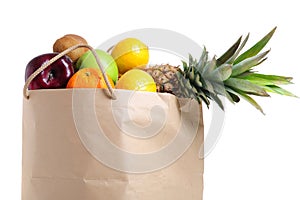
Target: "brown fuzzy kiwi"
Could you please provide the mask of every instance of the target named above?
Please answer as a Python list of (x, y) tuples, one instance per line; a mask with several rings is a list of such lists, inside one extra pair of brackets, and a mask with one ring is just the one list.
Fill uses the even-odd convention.
[[(78, 35), (72, 34), (68, 34), (56, 40), (53, 46), (53, 52), (61, 52), (72, 46), (79, 44), (87, 44), (87, 41), (82, 37)], [(74, 62), (76, 62), (78, 58), (85, 53), (88, 49), (86, 48), (79, 48), (67, 54), (72, 60)]]

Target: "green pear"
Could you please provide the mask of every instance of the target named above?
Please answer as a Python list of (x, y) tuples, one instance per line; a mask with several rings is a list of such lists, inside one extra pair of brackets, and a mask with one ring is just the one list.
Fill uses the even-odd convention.
[[(117, 82), (118, 78), (118, 68), (116, 63), (112, 56), (104, 51), (99, 49), (95, 49), (96, 52), (104, 69), (113, 81), (115, 83)], [(85, 68), (95, 68), (99, 69), (99, 67), (94, 56), (91, 51), (88, 51), (82, 55), (78, 60), (76, 63), (75, 69), (77, 70)]]

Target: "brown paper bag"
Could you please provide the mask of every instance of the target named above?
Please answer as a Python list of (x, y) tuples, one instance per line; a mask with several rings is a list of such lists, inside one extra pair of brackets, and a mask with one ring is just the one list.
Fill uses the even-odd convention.
[(203, 145), (203, 126), (201, 106), (196, 101), (188, 99), (179, 99), (172, 95), (146, 92), (137, 92), (122, 90), (113, 90), (116, 99), (111, 99), (108, 89), (52, 89), (50, 90), (31, 90), (26, 93), (30, 96), (23, 99), (23, 154), (22, 177), (22, 200), (155, 200), (201, 200), (203, 189), (203, 159), (200, 159), (199, 153)]

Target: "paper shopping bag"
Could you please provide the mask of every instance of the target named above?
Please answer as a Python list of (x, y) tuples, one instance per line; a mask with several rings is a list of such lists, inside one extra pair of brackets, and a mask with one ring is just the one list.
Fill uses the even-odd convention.
[(23, 159), (22, 200), (64, 200), (68, 199), (77, 200), (92, 200), (96, 199), (123, 200), (151, 199), (162, 200), (202, 199), (203, 181), (203, 160), (199, 158), (199, 152), (203, 142), (203, 127), (201, 110), (195, 112), (194, 108), (199, 108), (196, 101), (184, 100), (180, 104), (177, 98), (172, 95), (141, 92), (115, 91), (117, 100), (110, 100), (104, 90), (83, 89), (79, 90), (60, 89), (55, 90), (42, 90), (30, 91), (29, 99), (23, 98)]

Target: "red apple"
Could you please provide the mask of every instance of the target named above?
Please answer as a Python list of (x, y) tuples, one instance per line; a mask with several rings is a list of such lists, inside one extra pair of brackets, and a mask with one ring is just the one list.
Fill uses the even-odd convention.
[[(74, 73), (74, 69), (72, 64), (72, 60), (67, 56), (64, 56), (59, 59), (49, 66), (34, 78), (30, 84), (29, 87), (30, 90), (39, 89), (48, 89), (61, 88), (65, 88), (70, 78)], [(25, 74), (25, 80), (44, 63), (48, 61), (52, 58), (58, 54), (59, 53), (46, 53), (48, 54), (43, 54), (38, 56), (34, 58), (27, 64)]]

